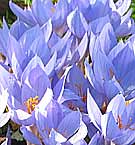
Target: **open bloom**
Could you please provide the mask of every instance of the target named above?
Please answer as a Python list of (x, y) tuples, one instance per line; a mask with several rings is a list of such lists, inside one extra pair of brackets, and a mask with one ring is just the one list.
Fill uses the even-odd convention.
[[(41, 101), (41, 104), (39, 104), (36, 110), (36, 115), (35, 113), (36, 119), (36, 125), (42, 140), (45, 144), (51, 145), (59, 143), (60, 144), (74, 144), (78, 142), (83, 140), (87, 133), (87, 129), (85, 125), (82, 120), (82, 117), (79, 111), (66, 111), (66, 109), (63, 109), (62, 105), (61, 105), (56, 101), (52, 99), (47, 105), (41, 105), (45, 102)], [(53, 96), (51, 93), (46, 96), (48, 97), (49, 95)], [(48, 93), (47, 91), (46, 93)]]
[(25, 124), (29, 125), (34, 123), (34, 119), (33, 117), (35, 106), (41, 101), (44, 96), (46, 89), (51, 87), (50, 81), (44, 70), (44, 66), (41, 60), (38, 56), (35, 56), (30, 62), (27, 66), (23, 72), (21, 77), (21, 81), (18, 81), (13, 74), (11, 74), (8, 72), (2, 67), (1, 68), (1, 77), (2, 75), (1, 82), (3, 86), (3, 87), (7, 87), (7, 90), (9, 94), (8, 101), (8, 105), (11, 110), (11, 119), (15, 122), (19, 124)]
[[(127, 10), (129, 9), (131, 2), (131, 0), (125, 0), (123, 1), (119, 0), (119, 1), (115, 3), (111, 0), (107, 0), (101, 1), (100, 0), (92, 1), (85, 0), (83, 1), (79, 0), (79, 2), (76, 0), (59, 0), (55, 5), (50, 1), (49, 0), (45, 1), (38, 0), (34, 0), (31, 7), (25, 8), (24, 10), (19, 7), (13, 3), (11, 1), (10, 3), (10, 7), (11, 9), (20, 20), (31, 26), (38, 24), (41, 26), (44, 24), (51, 18), (53, 25), (53, 30), (57, 31), (64, 31), (61, 33), (63, 33), (69, 28), (74, 35), (79, 38), (82, 38), (85, 33), (88, 29), (88, 25), (90, 25), (91, 26), (93, 30), (98, 27), (94, 32), (95, 33), (99, 32), (103, 29), (102, 28), (107, 22), (111, 23), (115, 31), (117, 36), (121, 36), (128, 35), (132, 32), (134, 25), (133, 21), (130, 17), (132, 12)], [(62, 27), (61, 29), (59, 28)]]
[[(101, 48), (100, 44), (96, 46), (95, 47), (95, 55), (93, 55), (92, 64), (93, 65), (88, 64), (87, 60), (86, 62), (85, 60), (85, 66), (86, 74), (92, 86), (91, 90), (90, 90), (92, 95), (97, 103), (101, 108), (107, 105), (111, 99), (112, 98), (119, 92), (120, 92), (124, 95), (127, 100), (134, 97), (134, 90), (135, 82), (134, 75), (133, 75), (135, 71), (134, 68), (135, 60), (134, 45), (135, 37), (134, 35), (130, 38), (124, 43), (121, 41), (107, 53), (102, 49)], [(107, 45), (104, 45), (104, 49), (105, 47)]]
[(95, 138), (91, 140), (91, 145), (95, 142), (95, 143), (97, 142), (98, 144), (98, 140), (101, 139), (101, 142), (105, 142), (108, 144), (110, 144), (112, 142), (119, 145), (130, 144), (134, 143), (135, 141), (135, 121), (134, 117), (135, 107), (135, 101), (133, 100), (125, 101), (125, 99), (122, 94), (118, 94), (112, 99), (107, 107), (105, 114), (102, 114), (96, 103), (88, 91), (88, 97), (87, 104), (88, 114), (91, 120), (96, 127), (99, 131), (99, 133), (92, 138)]

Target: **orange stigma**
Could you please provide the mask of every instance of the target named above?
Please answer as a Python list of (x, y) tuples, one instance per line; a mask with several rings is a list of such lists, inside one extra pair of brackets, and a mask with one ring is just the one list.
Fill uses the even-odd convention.
[(118, 120), (118, 126), (121, 130), (123, 127), (121, 117), (118, 115), (117, 122)]
[(36, 105), (39, 103), (38, 96), (33, 97), (35, 98), (30, 97), (25, 103), (25, 104), (27, 108), (27, 112), (30, 114), (31, 114), (33, 110), (34, 110)]

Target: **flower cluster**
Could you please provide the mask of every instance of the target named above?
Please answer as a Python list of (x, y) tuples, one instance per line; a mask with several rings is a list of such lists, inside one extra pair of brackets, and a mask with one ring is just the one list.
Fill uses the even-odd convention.
[[(20, 130), (28, 144), (41, 145), (110, 145), (114, 144), (121, 145), (130, 145), (135, 143), (135, 52), (135, 26), (134, 21), (131, 17), (132, 12), (129, 8), (131, 4), (131, 0), (119, 0), (115, 2), (112, 0), (59, 0), (55, 4), (50, 0), (33, 0), (32, 5), (23, 9), (11, 1), (9, 3), (11, 9), (18, 19), (9, 27), (3, 17), (3, 26), (0, 30), (0, 127), (6, 124), (10, 119), (20, 126)], [(9, 144), (8, 137), (4, 144)], [(6, 107), (8, 111), (4, 112)], [(123, 39), (126, 35), (127, 39)]]

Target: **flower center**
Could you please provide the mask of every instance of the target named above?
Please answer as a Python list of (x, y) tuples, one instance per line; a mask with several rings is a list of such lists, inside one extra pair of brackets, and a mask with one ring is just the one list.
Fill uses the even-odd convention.
[(2, 53), (0, 51), (0, 62), (4, 63), (6, 60), (6, 56)]
[(25, 103), (25, 104), (27, 108), (27, 111), (30, 115), (32, 112), (35, 108), (35, 107), (39, 102), (38, 98), (40, 97), (36, 96), (34, 98), (30, 97)]
[(118, 114), (117, 123), (118, 121), (118, 126), (120, 129), (124, 128), (122, 122), (121, 118)]
[[(122, 122), (120, 115), (119, 114), (117, 119), (118, 127), (121, 129), (126, 129), (135, 130), (135, 128), (132, 128), (130, 123), (126, 125), (123, 125)], [(130, 118), (131, 123), (132, 122), (132, 118)]]
[(86, 103), (87, 99), (87, 97), (83, 92), (82, 85), (80, 84), (75, 84), (76, 89), (77, 87), (78, 93), (78, 94), (81, 98), (84, 103)]

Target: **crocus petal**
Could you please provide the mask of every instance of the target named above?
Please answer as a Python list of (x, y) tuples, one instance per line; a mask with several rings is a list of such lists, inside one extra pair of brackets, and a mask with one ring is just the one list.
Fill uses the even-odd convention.
[(105, 81), (103, 85), (104, 85), (105, 95), (106, 93), (106, 95), (109, 100), (109, 101), (116, 95), (120, 92), (119, 88), (118, 88), (116, 84), (115, 86), (115, 81), (113, 80), (108, 80), (110, 81)]
[(9, 120), (10, 118), (10, 114), (11, 116), (10, 112), (6, 112), (8, 113), (4, 113), (0, 115), (0, 128), (6, 124)]
[(46, 4), (42, 2), (44, 1), (39, 0), (33, 0), (32, 5), (32, 11), (34, 15), (34, 16), (39, 24), (42, 25), (47, 22), (48, 18), (49, 20), (49, 15), (46, 9)]
[(119, 41), (121, 42), (117, 43), (117, 45), (109, 52), (108, 57), (111, 61), (117, 56), (120, 51), (122, 51), (123, 48), (124, 50), (125, 44), (122, 42), (124, 41)]
[[(0, 85), (1, 83), (0, 88), (6, 89), (9, 88), (13, 88), (12, 87), (14, 83), (15, 79), (13, 75), (14, 74), (9, 73), (5, 68), (0, 65), (0, 77), (1, 75), (0, 80)], [(1, 89), (0, 91), (1, 93)]]
[(89, 16), (89, 21), (92, 21), (100, 17), (102, 17), (108, 14), (109, 12), (110, 14), (111, 9), (109, 5), (110, 1), (106, 0), (102, 0), (104, 1), (98, 0), (99, 1), (95, 0), (97, 1), (92, 2), (92, 8), (90, 9)]
[(61, 121), (63, 117), (63, 113), (61, 108), (58, 102), (54, 100), (52, 100), (48, 105), (46, 109), (47, 113), (47, 119), (50, 125), (48, 126), (51, 128), (57, 128), (60, 123), (60, 121)]
[(20, 129), (23, 134), (23, 136), (25, 139), (31, 143), (38, 145), (41, 145), (41, 143), (39, 139), (30, 131), (29, 127), (22, 126)]
[(57, 52), (55, 51), (48, 63), (46, 64), (45, 68), (44, 68), (47, 75), (47, 76), (51, 76), (54, 70), (56, 63), (57, 56)]
[(120, 135), (121, 135), (121, 133), (120, 129), (119, 129), (115, 119), (114, 118), (112, 112), (109, 112), (109, 113), (102, 115), (101, 120), (101, 124), (102, 132), (104, 136), (111, 140), (112, 139)]
[(76, 112), (72, 112), (65, 116), (64, 118), (59, 125), (57, 129), (59, 133), (63, 134), (64, 137), (69, 138), (75, 133), (76, 133), (76, 130), (77, 132), (80, 126), (80, 116), (81, 118), (80, 114), (81, 116), (80, 112), (74, 111)]
[(25, 82), (25, 79), (26, 81), (32, 69), (37, 68), (35, 67), (39, 66), (43, 69), (41, 70), (44, 70), (44, 65), (40, 58), (40, 56), (39, 58), (36, 54), (35, 57), (32, 58), (32, 59), (26, 67), (25, 70), (24, 70), (21, 78), (22, 82)]
[(80, 99), (81, 98), (72, 91), (73, 90), (68, 89), (64, 89), (63, 95), (62, 95), (60, 99), (59, 97), (59, 103), (61, 104), (67, 101), (73, 100), (71, 101), (75, 100), (79, 101)]
[(121, 22), (121, 18), (119, 14), (120, 13), (118, 13), (115, 11), (113, 11), (110, 16), (110, 21), (114, 29), (114, 30), (118, 30), (117, 29), (119, 26)]
[(10, 32), (18, 41), (19, 39), (26, 30), (28, 30), (28, 27), (22, 22), (18, 20), (16, 21), (11, 25)]
[(69, 6), (67, 1), (63, 0), (59, 0), (57, 3), (57, 7), (53, 8), (55, 9), (55, 12), (52, 18), (53, 25), (54, 29), (56, 29), (62, 27), (62, 26), (65, 22), (69, 11)]
[(42, 32), (43, 31), (45, 42), (48, 42), (51, 36), (52, 32), (52, 23), (50, 18), (41, 28)]
[(67, 139), (61, 134), (57, 132), (53, 129), (52, 129), (50, 133), (51, 137), (54, 136), (55, 137), (55, 141), (59, 143), (62, 143), (67, 141)]
[[(64, 36), (63, 35), (62, 39), (59, 39), (59, 37), (55, 37), (55, 35), (52, 35), (56, 38), (53, 38), (58, 40), (56, 41), (57, 43), (51, 48), (52, 55), (56, 50), (58, 52), (62, 50), (64, 46), (66, 46), (67, 43), (71, 35), (71, 32), (68, 30)], [(57, 42), (57, 41), (58, 41), (59, 42)]]
[(19, 61), (18, 59), (17, 61), (16, 54), (13, 52), (11, 61), (13, 73), (14, 73), (16, 78), (19, 80), (20, 80), (22, 74), (22, 70), (21, 65)]
[(127, 43), (127, 44), (117, 55), (113, 60), (112, 63), (113, 61), (113, 65), (114, 65), (117, 72), (116, 73), (118, 80), (120, 81), (125, 78), (126, 73), (128, 73), (130, 69), (128, 68), (132, 68), (133, 63), (135, 59), (134, 57), (134, 53), (129, 43)]
[(64, 87), (67, 75), (71, 68), (72, 67), (67, 67), (65, 71), (65, 72), (61, 78), (57, 83), (55, 87), (53, 88), (54, 96), (55, 98), (53, 99), (58, 99), (58, 103), (59, 102), (62, 96), (64, 91)]
[[(120, 2), (122, 2), (122, 4), (117, 10), (118, 12), (121, 16), (124, 15), (129, 8), (131, 4), (131, 0), (125, 0)], [(119, 1), (120, 1), (121, 0), (119, 0)]]
[(44, 95), (39, 103), (36, 107), (36, 109), (43, 110), (45, 109), (52, 99), (53, 95), (53, 93), (51, 89), (49, 88), (48, 87)]
[[(85, 124), (81, 121), (79, 131), (78, 129), (77, 133), (70, 138), (69, 141), (71, 144), (74, 144), (81, 140), (85, 138), (87, 134), (87, 128)], [(85, 143), (85, 142), (84, 141), (84, 143)]]
[(71, 12), (67, 18), (67, 22), (68, 26), (72, 33), (78, 37), (78, 38), (82, 38), (87, 30), (87, 23), (82, 13), (80, 13), (82, 12), (78, 10), (78, 8), (75, 9), (75, 10)]
[(92, 138), (89, 144), (87, 145), (98, 145), (101, 144), (99, 145), (104, 145), (104, 139), (102, 135), (101, 135), (97, 132)]
[(73, 54), (71, 62), (74, 63), (79, 62), (84, 56), (86, 52), (88, 43), (88, 37), (86, 32), (82, 39), (79, 45), (76, 49), (74, 53)]
[(35, 121), (33, 115), (29, 114), (26, 112), (20, 109), (19, 109), (17, 110), (16, 110), (11, 113), (13, 113), (12, 116), (14, 121), (15, 119), (15, 122), (21, 124), (25, 125), (25, 126), (34, 124)]
[(82, 140), (78, 141), (79, 142), (72, 144), (75, 145), (86, 145), (88, 144), (84, 141), (86, 140)]
[[(133, 144), (135, 140), (135, 131), (134, 130), (130, 130), (130, 129), (126, 131), (122, 134), (122, 135), (117, 137), (116, 135), (116, 139), (115, 137), (112, 141), (116, 144), (126, 145), (129, 144)], [(132, 129), (132, 126), (131, 127)], [(133, 127), (134, 129), (134, 126)]]
[(23, 34), (19, 40), (19, 42), (24, 51), (27, 52), (29, 49), (31, 45), (35, 39), (36, 38), (42, 35), (43, 34), (39, 26), (37, 25), (28, 30), (24, 33)]
[(95, 34), (97, 34), (101, 32), (105, 24), (108, 24), (106, 23), (110, 22), (109, 16), (107, 15), (103, 17), (100, 17), (92, 21), (89, 25), (89, 27), (90, 27), (92, 32)]
[(6, 88), (5, 91), (3, 88), (2, 93), (0, 96), (0, 115), (3, 113), (6, 107), (9, 94)]
[(37, 65), (36, 67), (32, 69), (28, 75), (29, 82), (32, 89), (34, 89), (34, 90), (39, 97), (39, 99), (43, 96), (46, 90), (46, 89), (51, 87), (50, 81), (48, 77), (44, 71), (43, 71), (41, 67)]
[(118, 115), (121, 116), (123, 112), (124, 112), (126, 108), (125, 104), (125, 100), (122, 94), (119, 94), (117, 95), (112, 99), (108, 105), (106, 113), (107, 112), (111, 112), (112, 111), (114, 118), (117, 120)]
[[(97, 88), (98, 88), (97, 84), (98, 86), (98, 84), (95, 78), (92, 68), (86, 59), (84, 63), (85, 67), (85, 72), (88, 79), (93, 88), (96, 88), (97, 85)], [(99, 88), (100, 88), (101, 87), (99, 87)]]
[(102, 88), (104, 81), (108, 81), (108, 80), (112, 79), (113, 76), (112, 75), (114, 72), (114, 68), (112, 64), (112, 63), (104, 53), (99, 50), (98, 49), (95, 53), (94, 61), (94, 65), (93, 67), (96, 80), (98, 81)]
[(113, 47), (117, 44), (117, 41), (113, 28), (110, 23), (108, 23), (104, 25), (103, 29), (100, 34), (99, 37), (100, 42), (101, 46), (101, 48), (106, 55), (108, 55), (108, 54)]
[(67, 45), (63, 47), (63, 49), (59, 52), (58, 53), (57, 63), (55, 69), (58, 74), (59, 72), (62, 68), (63, 67), (64, 68), (65, 63), (66, 65), (66, 60), (68, 57), (69, 52), (71, 47), (72, 39), (71, 37), (67, 42)]
[(99, 108), (98, 107), (96, 103), (92, 97), (88, 89), (87, 94), (87, 106), (88, 114), (91, 120), (91, 123), (92, 121), (94, 125), (100, 130), (101, 130), (101, 117), (102, 115)]
[(9, 5), (14, 14), (18, 17), (23, 21), (32, 26), (34, 26), (36, 23), (36, 21), (33, 16), (31, 12), (32, 11), (27, 10), (29, 11), (26, 11), (22, 9), (11, 1), (10, 0)]
[(9, 35), (8, 44), (7, 43), (8, 55), (9, 61), (11, 61), (13, 53), (15, 53), (15, 55), (17, 59), (18, 61), (19, 59), (19, 63), (22, 64), (25, 58), (25, 53), (23, 49), (23, 47), (22, 49), (18, 41), (11, 35)]

